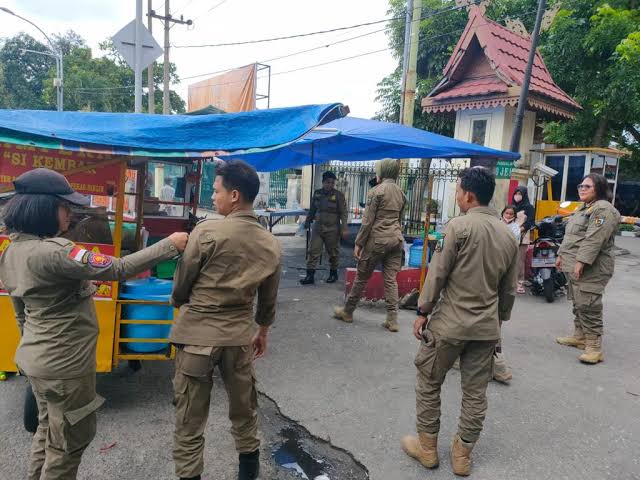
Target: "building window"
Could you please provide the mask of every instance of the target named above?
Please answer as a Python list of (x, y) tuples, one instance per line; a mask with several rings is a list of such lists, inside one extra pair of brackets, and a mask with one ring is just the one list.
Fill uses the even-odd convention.
[(471, 143), (485, 146), (488, 126), (488, 119), (472, 119)]

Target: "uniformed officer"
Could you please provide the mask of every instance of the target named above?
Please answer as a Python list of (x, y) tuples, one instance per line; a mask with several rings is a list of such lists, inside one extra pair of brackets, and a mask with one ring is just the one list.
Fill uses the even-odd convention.
[(87, 205), (90, 199), (75, 192), (62, 174), (46, 169), (36, 169), (23, 174), (14, 181), (16, 194), (6, 205), (3, 212), (4, 221), (10, 233), (11, 243), (0, 258), (0, 279), (11, 297), (22, 336), (15, 357), (16, 364), (29, 378), (39, 409), (39, 426), (33, 438), (28, 475), (29, 480), (75, 479), (82, 455), (96, 434), (96, 410), (105, 400), (95, 393), (96, 345), (99, 331), (93, 300), (95, 289), (90, 280), (123, 280), (150, 268), (158, 262), (174, 257), (186, 246), (187, 233), (176, 233), (151, 247), (122, 258), (116, 258), (87, 251), (56, 235), (67, 230), (70, 222), (70, 204)]
[(404, 240), (402, 232), (401, 221), (406, 200), (402, 191), (395, 181), (399, 175), (400, 165), (398, 161), (391, 159), (385, 159), (376, 163), (376, 172), (379, 184), (369, 191), (361, 227), (356, 239), (354, 254), (358, 261), (356, 278), (344, 307), (334, 307), (334, 317), (349, 323), (353, 321), (353, 313), (377, 264), (382, 263), (383, 269), (387, 316), (383, 326), (391, 332), (397, 332), (399, 328), (397, 323), (398, 293), (396, 276), (401, 267)]
[(416, 404), (418, 437), (409, 436), (402, 439), (402, 446), (406, 453), (428, 468), (438, 467), (437, 439), (440, 426), (440, 392), (447, 373), (459, 356), (462, 390), (462, 407), (458, 430), (451, 449), (451, 460), (453, 472), (458, 475), (469, 475), (471, 466), (471, 452), (480, 435), (487, 408), (486, 389), (491, 376), (494, 348), (500, 336), (498, 322), (508, 320), (514, 301), (518, 267), (518, 244), (510, 230), (499, 218), (496, 211), (488, 206), (495, 189), (495, 177), (486, 169), (479, 166), (461, 171), (456, 188), (456, 201), (464, 215), (450, 220), (431, 260), (425, 283), (418, 302), (418, 316), (414, 324), (414, 334), (421, 344), (415, 360), (417, 369)]
[(322, 188), (315, 191), (311, 203), (309, 213), (305, 222), (305, 229), (309, 229), (313, 221), (311, 241), (309, 246), (306, 277), (299, 282), (304, 285), (315, 283), (315, 271), (322, 252), (323, 243), (329, 256), (330, 273), (325, 283), (334, 283), (338, 277), (340, 238), (347, 235), (347, 210), (345, 198), (342, 192), (335, 189), (336, 177), (332, 171), (325, 171), (322, 176)]
[(606, 286), (614, 271), (614, 240), (620, 219), (620, 215), (610, 202), (612, 197), (606, 178), (600, 174), (591, 173), (585, 177), (578, 186), (579, 199), (584, 203), (569, 219), (564, 239), (560, 248), (557, 266), (565, 272), (569, 278), (568, 296), (573, 302), (574, 334), (564, 337), (559, 337), (555, 340), (561, 344), (586, 350), (578, 357), (582, 363), (595, 364), (604, 360), (601, 341), (603, 332), (603, 308), (602, 297)]
[[(267, 347), (267, 333), (275, 318), (276, 302), (281, 270), (281, 248), (274, 236), (260, 225), (251, 207), (259, 189), (259, 177), (252, 167), (241, 161), (230, 161), (217, 168), (215, 184), (215, 209), (226, 218), (201, 221), (192, 232), (183, 257), (175, 273), (172, 303), (181, 310), (170, 337), (177, 348), (174, 384), (176, 407), (176, 422), (173, 453), (177, 475), (183, 479), (200, 479), (203, 469), (204, 431), (208, 417), (214, 367), (218, 367), (229, 398), (229, 412), (236, 449), (239, 453), (239, 480), (251, 480), (257, 478), (259, 470), (259, 446), (257, 416), (257, 397), (253, 360), (264, 355)], [(254, 315), (254, 301), (257, 293), (257, 306)]]

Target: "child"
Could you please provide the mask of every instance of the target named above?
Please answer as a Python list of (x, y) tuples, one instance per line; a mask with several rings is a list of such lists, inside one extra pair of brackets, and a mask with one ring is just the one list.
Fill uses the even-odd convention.
[(510, 229), (513, 233), (517, 241), (520, 242), (521, 234), (521, 229), (519, 224), (516, 220), (515, 206), (511, 205), (507, 205), (503, 210), (501, 216), (503, 221)]

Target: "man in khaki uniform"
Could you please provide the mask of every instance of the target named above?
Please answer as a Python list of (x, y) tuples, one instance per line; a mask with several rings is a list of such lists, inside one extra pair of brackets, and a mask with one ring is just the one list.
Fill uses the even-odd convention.
[(353, 313), (377, 264), (382, 263), (383, 269), (387, 315), (383, 327), (392, 332), (397, 332), (399, 328), (397, 321), (398, 293), (396, 276), (401, 267), (403, 248), (403, 238), (401, 222), (406, 199), (396, 180), (399, 175), (400, 165), (398, 161), (391, 159), (385, 159), (376, 163), (376, 171), (379, 184), (369, 191), (361, 227), (356, 239), (354, 254), (357, 260), (357, 275), (344, 307), (334, 307), (334, 317), (349, 323), (353, 321)]
[(487, 408), (486, 389), (491, 376), (494, 348), (500, 336), (498, 322), (508, 320), (513, 306), (518, 269), (518, 244), (510, 230), (499, 218), (496, 211), (488, 206), (495, 190), (495, 177), (481, 166), (461, 171), (456, 190), (457, 203), (464, 215), (450, 220), (431, 260), (425, 283), (418, 302), (418, 317), (414, 324), (414, 335), (422, 342), (414, 363), (418, 369), (416, 393), (417, 427), (418, 437), (406, 437), (401, 441), (404, 451), (428, 468), (438, 467), (437, 439), (440, 426), (440, 392), (447, 373), (459, 356), (462, 387), (462, 407), (458, 432), (452, 445), (451, 460), (454, 474), (469, 475), (471, 465), (471, 451), (481, 432)]
[(342, 192), (335, 189), (336, 177), (332, 171), (325, 171), (322, 177), (322, 188), (315, 191), (311, 203), (309, 213), (305, 222), (305, 229), (309, 229), (313, 221), (311, 240), (308, 252), (307, 270), (306, 277), (299, 282), (303, 285), (315, 283), (315, 271), (322, 252), (323, 243), (329, 256), (330, 273), (325, 283), (334, 283), (338, 277), (340, 242), (341, 235), (347, 235), (347, 210), (345, 198)]
[[(257, 419), (257, 398), (253, 360), (265, 354), (268, 330), (275, 318), (276, 302), (281, 270), (280, 264), (281, 248), (274, 236), (261, 226), (251, 208), (259, 189), (259, 179), (254, 169), (242, 161), (230, 161), (217, 169), (215, 184), (215, 206), (224, 219), (200, 221), (193, 231), (174, 278), (173, 304), (181, 310), (172, 330), (170, 339), (177, 347), (174, 383), (176, 406), (176, 423), (173, 453), (177, 475), (183, 479), (200, 479), (203, 471), (204, 431), (208, 417), (214, 367), (218, 367), (229, 398), (229, 415), (232, 425), (231, 431), (239, 454), (239, 480), (257, 479), (259, 468), (259, 445)], [(257, 293), (257, 306), (255, 314), (253, 305)]]
[(39, 411), (39, 425), (33, 438), (28, 473), (29, 480), (75, 480), (83, 453), (96, 434), (96, 411), (105, 400), (96, 393), (96, 346), (99, 330), (93, 298), (95, 287), (89, 280), (124, 280), (150, 268), (158, 262), (175, 257), (186, 245), (187, 233), (174, 234), (151, 247), (123, 258), (117, 258), (93, 253), (76, 246), (72, 241), (54, 236), (68, 229), (71, 217), (68, 203), (87, 206), (89, 199), (75, 192), (61, 174), (48, 169), (37, 169), (25, 173), (15, 180), (16, 194), (4, 207), (3, 218), (10, 233), (11, 243), (0, 258), (0, 280), (11, 297), (22, 336), (15, 357), (16, 365), (27, 375), (35, 396)]
[(587, 364), (596, 364), (604, 360), (601, 341), (603, 330), (603, 307), (602, 298), (606, 286), (613, 274), (615, 262), (614, 249), (614, 240), (620, 220), (620, 215), (610, 202), (610, 192), (606, 178), (597, 174), (588, 174), (578, 186), (580, 199), (584, 204), (570, 217), (563, 242), (559, 250), (558, 265), (569, 277), (568, 297), (573, 301), (574, 327), (574, 335), (559, 337), (555, 340), (561, 344), (586, 350), (579, 357), (580, 361)]

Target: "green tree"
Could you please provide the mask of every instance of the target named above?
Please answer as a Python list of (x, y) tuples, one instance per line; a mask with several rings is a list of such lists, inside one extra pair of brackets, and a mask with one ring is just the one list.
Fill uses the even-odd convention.
[[(550, 122), (545, 125), (546, 141), (563, 146), (609, 145), (611, 141), (633, 153), (622, 161), (621, 173), (623, 177), (640, 176), (640, 11), (636, 0), (566, 0), (548, 32), (542, 34), (540, 46), (545, 61), (558, 85), (579, 102), (584, 108), (571, 122)], [(442, 77), (442, 71), (467, 21), (465, 10), (443, 11), (456, 5), (450, 0), (424, 0), (417, 67), (418, 83), (414, 126), (452, 136), (454, 120), (453, 116), (421, 114), (420, 102)], [(389, 0), (389, 15), (401, 18), (390, 23), (389, 42), (399, 67), (379, 83), (377, 100), (383, 105), (376, 118), (397, 122), (399, 117), (401, 69), (406, 0)], [(537, 0), (495, 0), (488, 6), (486, 16), (500, 23), (508, 18), (521, 19), (529, 31), (533, 30)]]
[(552, 74), (560, 86), (577, 100), (584, 108), (572, 122), (550, 122), (545, 128), (547, 140), (565, 146), (582, 146), (587, 145), (608, 146), (612, 141), (631, 152), (631, 156), (622, 160), (621, 173), (623, 178), (640, 176), (640, 64), (638, 59), (640, 33), (640, 13), (633, 0), (609, 1), (577, 0), (571, 3), (571, 8), (562, 9), (545, 39), (542, 49), (543, 55)]
[[(423, 0), (417, 64), (417, 81), (414, 126), (447, 135), (453, 136), (455, 115), (422, 115), (421, 100), (435, 87), (442, 77), (442, 72), (467, 22), (468, 18), (466, 10), (457, 8), (454, 0)], [(396, 20), (390, 22), (388, 33), (389, 41), (393, 56), (398, 60), (398, 67), (378, 84), (378, 94), (376, 100), (382, 104), (382, 109), (376, 114), (376, 118), (387, 121), (398, 122), (399, 117), (401, 94), (402, 60), (404, 41), (406, 6), (406, 0), (389, 0), (388, 15)], [(491, 3), (486, 16), (502, 19), (508, 17), (521, 18), (528, 28), (532, 28), (535, 17), (536, 0), (502, 0)]]
[(52, 102), (47, 100), (41, 95), (51, 71), (55, 72), (55, 61), (53, 57), (24, 51), (24, 49), (50, 53), (49, 48), (29, 35), (21, 33), (13, 37), (0, 40), (0, 67), (3, 73), (2, 80), (0, 103), (3, 108), (20, 109), (56, 109), (55, 96)]
[[(134, 111), (134, 79), (133, 72), (115, 50), (110, 41), (105, 42), (100, 46), (106, 55), (99, 57), (93, 57), (92, 52), (82, 37), (71, 30), (64, 34), (53, 36), (54, 46), (64, 54), (64, 109), (74, 111), (130, 112)], [(56, 90), (52, 83), (55, 76), (55, 63), (52, 57), (22, 51), (25, 49), (46, 52), (51, 52), (48, 47), (25, 34), (21, 33), (13, 37), (2, 40), (0, 46), (0, 107), (18, 109), (56, 109)], [(185, 113), (185, 101), (174, 91), (170, 91), (170, 98), (173, 113)], [(162, 63), (154, 68), (154, 77), (157, 88), (162, 82)], [(162, 92), (156, 88), (156, 111), (162, 111)], [(171, 63), (170, 68), (172, 83), (179, 83), (175, 65)], [(148, 101), (146, 93), (143, 97), (143, 108), (147, 109)], [(143, 85), (147, 76), (143, 75)]]

